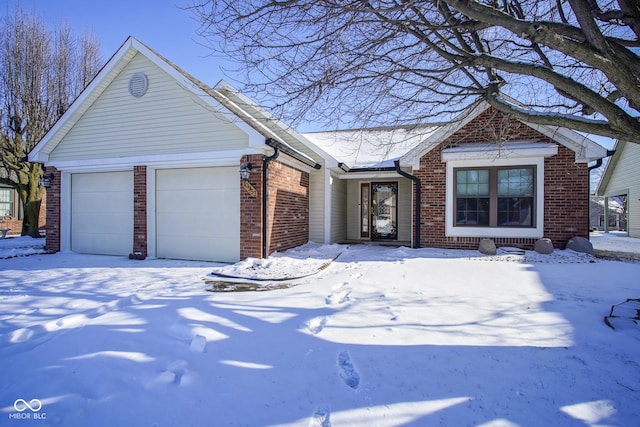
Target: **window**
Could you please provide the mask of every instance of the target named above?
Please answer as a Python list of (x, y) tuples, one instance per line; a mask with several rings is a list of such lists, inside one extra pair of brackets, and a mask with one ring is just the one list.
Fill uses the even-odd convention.
[(0, 188), (0, 219), (10, 218), (14, 216), (14, 208), (13, 189), (9, 188)]
[(460, 168), (455, 169), (455, 181), (454, 185), (455, 193), (455, 226), (486, 227), (535, 227), (535, 166)]

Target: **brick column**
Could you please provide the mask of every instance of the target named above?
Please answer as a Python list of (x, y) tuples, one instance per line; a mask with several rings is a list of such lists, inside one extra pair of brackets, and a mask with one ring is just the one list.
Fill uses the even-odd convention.
[[(262, 258), (263, 233), (262, 232), (262, 202), (263, 198), (262, 189), (263, 169), (264, 155), (246, 155), (241, 158), (241, 166), (247, 162), (251, 163), (252, 167), (248, 182), (257, 190), (257, 196), (252, 195), (240, 182), (240, 260), (250, 257)], [(241, 179), (238, 173), (238, 180), (242, 180)]]
[(133, 171), (133, 186), (134, 219), (133, 240), (133, 252), (129, 257), (133, 259), (144, 259), (147, 255), (147, 166), (134, 166)]
[(46, 240), (45, 249), (49, 252), (54, 253), (60, 251), (61, 239), (60, 227), (61, 219), (61, 172), (54, 167), (50, 166), (46, 169), (47, 174), (53, 174), (53, 178), (51, 181), (50, 186), (46, 191), (46, 223), (45, 227), (46, 233)]

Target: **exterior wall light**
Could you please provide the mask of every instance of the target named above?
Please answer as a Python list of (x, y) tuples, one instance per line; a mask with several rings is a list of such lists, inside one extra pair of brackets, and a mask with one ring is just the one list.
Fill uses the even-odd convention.
[(49, 188), (51, 184), (51, 183), (54, 179), (54, 175), (55, 174), (51, 173), (48, 175), (44, 175), (41, 177), (39, 182), (41, 186), (45, 188)]
[(250, 173), (252, 169), (252, 167), (251, 163), (246, 163), (241, 166), (241, 167), (239, 171), (241, 179), (246, 182), (249, 178)]

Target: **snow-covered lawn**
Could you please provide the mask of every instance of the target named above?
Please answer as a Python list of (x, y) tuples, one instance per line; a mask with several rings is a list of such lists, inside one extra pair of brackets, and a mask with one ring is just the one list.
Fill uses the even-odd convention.
[[(220, 264), (162, 260), (132, 261), (124, 258), (74, 254), (36, 255), (0, 260), (0, 425), (5, 426), (298, 426), (583, 426), (587, 425), (636, 426), (640, 419), (640, 330), (631, 322), (621, 330), (612, 330), (602, 321), (612, 305), (640, 295), (640, 263), (605, 261), (567, 251), (557, 251), (551, 256), (503, 254), (488, 258), (476, 252), (351, 246), (326, 268), (294, 282), (297, 286), (265, 292), (208, 293), (204, 279)], [(338, 248), (308, 245), (290, 254), (244, 265), (254, 269), (279, 268), (291, 275), (305, 271), (303, 265), (322, 265)], [(224, 269), (240, 275), (241, 265)]]

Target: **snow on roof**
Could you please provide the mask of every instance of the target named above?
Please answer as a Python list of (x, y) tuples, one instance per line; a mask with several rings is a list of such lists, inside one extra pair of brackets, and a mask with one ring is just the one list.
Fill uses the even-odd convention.
[(419, 144), (426, 138), (435, 132), (439, 124), (425, 125), (386, 127), (303, 133), (306, 138), (340, 162), (352, 168), (369, 167), (380, 167), (393, 166), (393, 160), (397, 159)]

